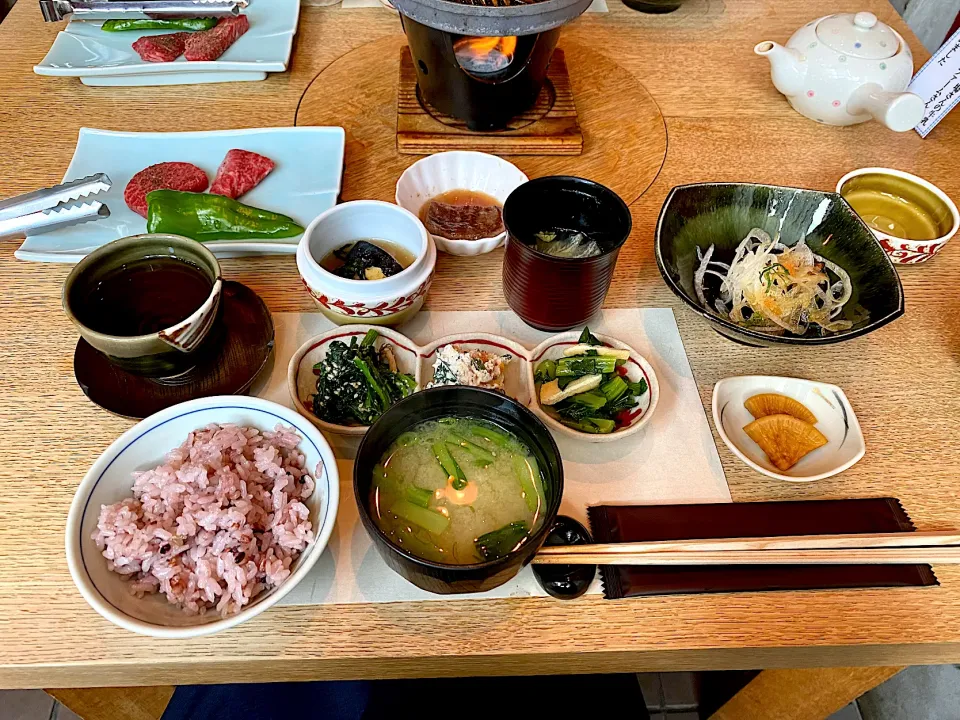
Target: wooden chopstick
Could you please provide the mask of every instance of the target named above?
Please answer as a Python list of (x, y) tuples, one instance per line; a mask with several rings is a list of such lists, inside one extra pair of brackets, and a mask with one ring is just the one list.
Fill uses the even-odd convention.
[(648, 566), (768, 565), (843, 564), (960, 564), (960, 547), (933, 547), (924, 548), (829, 549), (825, 550), (701, 551), (646, 553), (591, 553), (587, 552), (541, 555), (536, 555), (532, 562), (536, 564), (558, 564), (571, 565), (582, 564)]
[(923, 563), (960, 564), (960, 532), (912, 532), (908, 533), (888, 533), (687, 540), (542, 547), (532, 561), (538, 564), (684, 565), (795, 564), (908, 564)]

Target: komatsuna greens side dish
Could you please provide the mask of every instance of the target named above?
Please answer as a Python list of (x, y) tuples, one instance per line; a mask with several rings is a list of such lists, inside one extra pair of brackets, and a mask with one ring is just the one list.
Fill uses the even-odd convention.
[(628, 379), (625, 364), (629, 357), (629, 351), (606, 346), (585, 328), (577, 344), (564, 350), (564, 357), (556, 360), (548, 359), (541, 361), (535, 369), (536, 390), (541, 406), (546, 413), (566, 426), (584, 433), (607, 434), (630, 425), (637, 416), (640, 399), (649, 389), (645, 378), (633, 383)]
[(375, 345), (380, 333), (371, 328), (360, 342), (355, 336), (348, 344), (337, 339), (330, 344), (326, 357), (314, 365), (313, 371), (317, 376), (317, 391), (313, 398), (313, 412), (320, 419), (330, 423), (344, 425), (371, 425), (392, 405), (416, 390), (416, 380), (410, 375), (399, 372), (393, 347), (385, 342), (378, 350)]

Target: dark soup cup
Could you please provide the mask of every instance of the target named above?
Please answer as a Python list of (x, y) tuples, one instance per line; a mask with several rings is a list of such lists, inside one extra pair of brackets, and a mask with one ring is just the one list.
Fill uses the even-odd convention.
[[(583, 325), (601, 309), (609, 288), (621, 246), (625, 243), (632, 229), (632, 219), (626, 203), (613, 191), (593, 181), (569, 176), (548, 176), (529, 181), (513, 191), (504, 203), (503, 218), (507, 233), (506, 252), (503, 264), (503, 288), (508, 305), (527, 324), (544, 331), (557, 332)], [(566, 248), (567, 255), (557, 255), (561, 247)]]
[[(354, 469), (354, 487), (361, 520), (379, 553), (390, 568), (409, 581), (426, 591), (443, 594), (487, 591), (509, 581), (531, 560), (553, 528), (560, 505), (563, 488), (563, 470), (559, 450), (549, 431), (528, 409), (509, 397), (492, 391), (464, 386), (443, 386), (416, 393), (400, 401), (384, 413), (365, 435), (359, 447)], [(445, 418), (460, 418), (484, 421), (510, 432), (529, 448), (541, 471), (545, 509), (543, 519), (538, 529), (510, 552), (491, 560), (470, 564), (450, 564), (427, 560), (398, 545), (374, 521), (371, 510), (375, 468), (389, 447), (399, 436), (419, 423)]]

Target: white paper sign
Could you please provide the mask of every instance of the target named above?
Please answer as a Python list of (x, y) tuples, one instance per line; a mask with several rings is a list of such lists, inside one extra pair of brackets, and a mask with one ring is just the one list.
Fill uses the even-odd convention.
[(908, 90), (920, 96), (926, 103), (924, 117), (915, 129), (922, 137), (926, 137), (929, 133), (949, 112), (960, 100), (960, 30), (958, 30), (942, 46), (920, 70), (914, 78)]

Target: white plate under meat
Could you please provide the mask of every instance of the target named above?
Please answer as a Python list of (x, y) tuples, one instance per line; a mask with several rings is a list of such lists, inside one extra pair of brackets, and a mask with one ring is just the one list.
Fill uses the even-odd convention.
[(267, 72), (286, 72), (299, 19), (300, 0), (251, 0), (244, 12), (250, 20), (250, 29), (242, 36), (216, 61), (187, 61), (182, 57), (172, 62), (155, 63), (143, 61), (131, 45), (141, 36), (165, 34), (170, 31), (141, 31), (105, 32), (100, 29), (102, 22), (71, 20), (57, 36), (51, 49), (33, 71), (39, 75), (81, 78), (87, 84), (157, 85), (220, 82), (264, 79)]
[[(277, 167), (256, 187), (238, 199), (242, 203), (289, 216), (305, 227), (316, 217), (336, 204), (341, 185), (345, 138), (344, 129), (337, 127), (292, 127), (174, 133), (144, 133), (118, 132), (81, 128), (75, 153), (62, 180), (67, 181), (102, 172), (108, 175), (113, 184), (109, 191), (94, 196), (110, 208), (110, 217), (29, 236), (15, 253), (17, 259), (45, 262), (76, 263), (91, 251), (110, 241), (146, 232), (146, 220), (128, 208), (123, 199), (124, 188), (133, 175), (150, 165), (168, 161), (189, 162), (203, 169), (212, 183), (220, 164), (230, 149), (238, 148), (259, 153), (273, 160)], [(276, 240), (219, 241), (206, 244), (219, 257), (265, 254), (295, 254), (299, 236)]]

